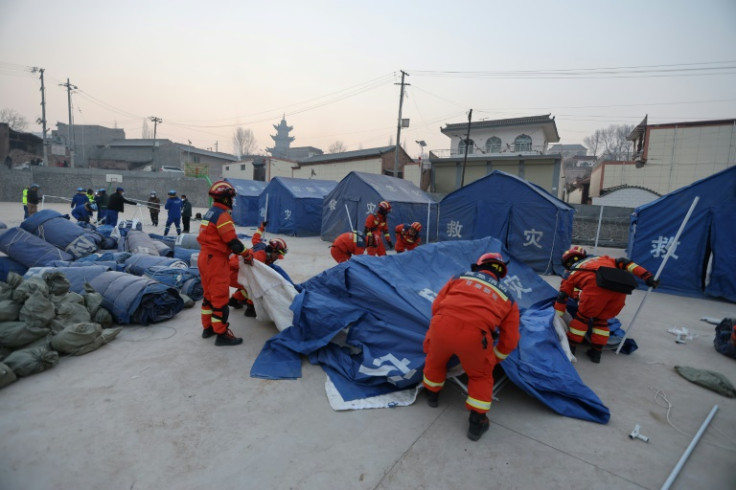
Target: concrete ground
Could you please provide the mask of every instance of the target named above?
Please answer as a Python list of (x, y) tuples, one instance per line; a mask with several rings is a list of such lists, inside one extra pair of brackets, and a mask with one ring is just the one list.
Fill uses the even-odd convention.
[[(222, 348), (200, 338), (199, 307), (183, 311), (172, 320), (147, 327), (127, 326), (115, 341), (87, 355), (62, 359), (53, 369), (18, 381), (0, 392), (0, 488), (5, 489), (462, 489), (470, 488), (557, 489), (660, 489), (715, 404), (720, 408), (671, 488), (736, 489), (736, 402), (682, 379), (672, 368), (681, 365), (718, 371), (736, 383), (736, 361), (717, 353), (713, 347), (714, 326), (699, 320), (703, 317), (735, 317), (736, 304), (675, 296), (651, 292), (631, 334), (640, 348), (630, 356), (605, 352), (601, 364), (595, 366), (583, 354), (575, 365), (582, 378), (612, 411), (610, 423), (602, 425), (559, 416), (508, 382), (490, 412), (491, 428), (478, 443), (466, 439), (467, 418), (462, 391), (452, 383), (442, 392), (439, 408), (429, 408), (421, 393), (414, 405), (403, 408), (334, 412), (326, 399), (323, 370), (304, 361), (303, 378), (289, 382), (249, 378), (249, 370), (265, 341), (277, 332), (274, 325), (243, 317), (242, 310), (232, 311), (231, 328), (245, 340), (242, 346)], [(297, 283), (333, 265), (326, 243), (319, 238), (287, 238), (290, 252), (281, 264)], [(0, 220), (13, 227), (20, 221), (19, 204), (4, 203), (0, 205)], [(625, 328), (646, 293), (634, 291), (620, 317)], [(667, 328), (687, 327), (696, 337), (679, 345)], [(628, 438), (637, 423), (649, 442)], [(545, 277), (555, 287), (559, 277)], [(601, 250), (620, 256), (621, 250)], [(145, 231), (162, 233), (147, 225)]]

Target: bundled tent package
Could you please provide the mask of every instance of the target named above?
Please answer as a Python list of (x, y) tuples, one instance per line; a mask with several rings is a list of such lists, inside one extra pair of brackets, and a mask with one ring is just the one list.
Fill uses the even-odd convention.
[(81, 227), (71, 221), (55, 210), (45, 209), (30, 216), (20, 224), (21, 228), (39, 237), (65, 251), (76, 259), (88, 255), (97, 251), (104, 237), (100, 234), (91, 229)]
[(274, 177), (263, 191), (259, 199), (260, 214), (268, 223), (266, 230), (271, 233), (275, 233), (296, 236), (316, 236), (320, 234), (322, 215), (322, 204), (325, 196), (331, 192), (337, 184), (335, 181), (278, 177)]
[[(149, 235), (142, 231), (131, 229), (126, 232), (125, 236), (120, 239), (118, 243), (118, 248), (122, 251), (126, 251), (135, 254), (142, 254), (156, 256), (160, 256), (159, 249), (154, 240)], [(167, 250), (169, 249), (166, 245), (162, 244)]]
[(321, 239), (332, 242), (339, 235), (352, 229), (363, 232), (366, 219), (369, 214), (373, 214), (378, 203), (384, 200), (389, 202), (392, 208), (388, 217), (389, 231), (393, 238), (395, 226), (404, 223), (420, 222), (423, 226), (420, 235), (425, 242), (432, 241), (436, 235), (434, 228), (437, 217), (437, 203), (427, 194), (407, 180), (387, 176), (354, 171), (350, 173), (325, 197), (322, 209)]
[(26, 273), (28, 269), (26, 266), (10, 257), (2, 256), (0, 259), (0, 281), (6, 281), (9, 273), (13, 272), (22, 275)]
[(732, 167), (669, 193), (650, 203), (637, 207), (632, 214), (627, 252), (629, 258), (654, 273), (660, 266), (695, 197), (699, 196), (699, 200), (679, 239), (675, 254), (671, 256), (661, 273), (658, 291), (693, 296), (711, 296), (736, 302), (736, 246), (736, 167)]
[(555, 411), (564, 415), (602, 423), (608, 423), (610, 413), (597, 396), (582, 382), (561, 346), (553, 324), (556, 291), (522, 262), (509, 255), (498, 240), (488, 237), (480, 240), (441, 242), (420, 247), (409, 253), (381, 257), (357, 256), (318, 275), (299, 286), (300, 292), (291, 305), (294, 315), (292, 324), (267, 342), (252, 367), (251, 376), (272, 379), (292, 379), (301, 376), (301, 355), (306, 355), (312, 363), (321, 365), (345, 401), (369, 398), (416, 386), (421, 381), (424, 362), (423, 341), (430, 323), (432, 302), (440, 290), (450, 278), (470, 269), (470, 265), (484, 252), (501, 252), (509, 261), (509, 274), (501, 281), (513, 294), (521, 312), (521, 339), (519, 345), (501, 365), (511, 381)]
[(261, 181), (227, 178), (224, 180), (229, 183), (236, 189), (237, 195), (233, 203), (232, 210), (232, 215), (234, 223), (239, 226), (258, 226), (262, 220), (259, 208), (259, 199), (263, 191), (266, 187), (268, 183)]
[(440, 203), (438, 234), (440, 240), (468, 240), (491, 236), (499, 238), (507, 249), (514, 251), (515, 257), (532, 267), (537, 273), (548, 274), (555, 273), (561, 275), (566, 271), (560, 260), (562, 255), (571, 245), (574, 209), (535, 184), (502, 171), (494, 170), (490, 174), (447, 195)]
[(14, 227), (6, 231), (0, 235), (0, 250), (11, 258), (29, 268), (40, 266), (45, 266), (55, 260), (63, 260), (70, 261), (74, 259), (71, 255), (39, 237), (26, 231), (22, 228)]

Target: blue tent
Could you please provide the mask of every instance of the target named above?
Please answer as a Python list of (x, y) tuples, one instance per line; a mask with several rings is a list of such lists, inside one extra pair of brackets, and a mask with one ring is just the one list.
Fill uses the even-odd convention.
[(301, 290), (291, 306), (294, 316), (293, 324), (267, 342), (251, 369), (251, 376), (272, 379), (292, 379), (301, 376), (301, 355), (306, 355), (312, 364), (321, 364), (345, 401), (388, 393), (421, 383), (424, 356), (422, 343), (430, 322), (432, 301), (450, 277), (470, 269), (469, 264), (484, 252), (503, 252), (509, 259), (509, 274), (501, 281), (512, 292), (522, 313), (520, 345), (501, 365), (514, 383), (560, 414), (603, 423), (609, 421), (610, 413), (600, 400), (581, 380), (572, 364), (567, 360), (553, 328), (555, 290), (523, 263), (509, 256), (498, 240), (488, 237), (480, 240), (443, 242), (425, 245), (408, 254), (389, 255), (385, 257), (357, 256), (328, 270), (300, 285)]
[(627, 252), (631, 259), (654, 273), (658, 270), (672, 242), (696, 195), (700, 198), (680, 238), (674, 255), (670, 257), (660, 276), (661, 284), (657, 290), (681, 295), (698, 296), (708, 295), (736, 302), (736, 246), (736, 167), (732, 167), (669, 193), (652, 202), (636, 208), (632, 214)]
[(366, 173), (353, 171), (346, 176), (325, 199), (323, 203), (321, 236), (323, 240), (332, 241), (342, 233), (351, 230), (351, 222), (354, 229), (363, 232), (366, 217), (374, 212), (376, 205), (384, 199), (391, 204), (392, 210), (388, 216), (389, 230), (393, 237), (396, 225), (418, 221), (424, 226), (421, 233), (422, 239), (426, 244), (428, 230), (432, 239), (434, 235), (433, 230), (437, 214), (437, 203), (428, 195), (409, 181), (384, 175)]
[(332, 191), (337, 184), (335, 181), (278, 177), (274, 177), (263, 191), (259, 199), (260, 216), (265, 216), (268, 223), (266, 230), (271, 233), (276, 233), (297, 236), (319, 236), (322, 217), (322, 204), (324, 197)]
[(486, 176), (447, 195), (440, 203), (438, 234), (438, 240), (465, 240), (491, 236), (499, 238), (515, 256), (538, 272), (545, 274), (556, 273), (561, 275), (565, 272), (561, 262), (561, 255), (571, 246), (574, 209), (535, 184), (501, 171), (495, 170)]
[(226, 178), (225, 180), (235, 187), (237, 194), (232, 210), (233, 221), (239, 226), (255, 226), (260, 224), (261, 218), (259, 212), (259, 199), (262, 192), (267, 186), (267, 182), (250, 180)]

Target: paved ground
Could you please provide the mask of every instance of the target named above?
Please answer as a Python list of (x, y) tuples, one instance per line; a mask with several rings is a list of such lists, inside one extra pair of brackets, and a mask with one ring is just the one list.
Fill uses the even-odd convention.
[[(249, 378), (249, 370), (263, 343), (276, 332), (274, 325), (243, 317), (237, 310), (232, 316), (232, 329), (246, 340), (242, 346), (222, 349), (199, 337), (198, 308), (185, 310), (168, 322), (146, 327), (127, 327), (114, 342), (85, 356), (62, 359), (52, 370), (17, 381), (0, 392), (0, 489), (344, 489), (463, 489), (470, 488), (557, 489), (656, 489), (662, 486), (714, 405), (721, 407), (671, 488), (736, 489), (736, 399), (729, 399), (683, 380), (672, 368), (678, 364), (722, 372), (736, 384), (736, 362), (713, 350), (713, 327), (699, 318), (736, 316), (735, 304), (651, 293), (632, 333), (640, 349), (629, 356), (606, 352), (599, 366), (582, 357), (575, 366), (583, 379), (612, 411), (610, 424), (600, 425), (560, 416), (508, 383), (491, 409), (491, 430), (476, 444), (466, 439), (467, 415), (460, 389), (449, 384), (435, 410), (427, 406), (421, 393), (415, 405), (402, 408), (338, 412), (331, 410), (324, 392), (325, 373), (304, 361), (303, 378), (295, 381), (272, 381)], [(302, 281), (332, 265), (326, 243), (316, 238), (287, 238), (290, 251), (282, 265), (296, 281)], [(0, 220), (13, 227), (19, 222), (18, 204), (0, 203)], [(626, 327), (645, 293), (636, 290), (619, 318)], [(697, 336), (685, 344), (677, 344), (667, 328), (686, 327)], [(627, 437), (637, 423), (650, 443)], [(558, 277), (545, 277), (555, 287), (560, 283)]]

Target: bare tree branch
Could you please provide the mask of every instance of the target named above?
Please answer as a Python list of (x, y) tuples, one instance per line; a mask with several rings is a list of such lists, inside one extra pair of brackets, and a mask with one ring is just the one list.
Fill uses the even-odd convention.
[(0, 110), (0, 122), (7, 123), (12, 130), (19, 131), (23, 131), (27, 128), (28, 123), (25, 117), (21, 115), (16, 111), (12, 109), (3, 108), (5, 109)]
[(329, 153), (341, 153), (346, 151), (347, 149), (345, 145), (342, 141), (338, 140), (331, 145), (330, 146), (328, 150)]
[(234, 152), (238, 158), (240, 158), (245, 155), (253, 154), (257, 149), (257, 143), (253, 134), (252, 130), (249, 129), (237, 128), (234, 133), (233, 138), (233, 144)]

